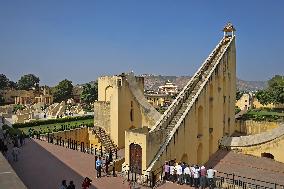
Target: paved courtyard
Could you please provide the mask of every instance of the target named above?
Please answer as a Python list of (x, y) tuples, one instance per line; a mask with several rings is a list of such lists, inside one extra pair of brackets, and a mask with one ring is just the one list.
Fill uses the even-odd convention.
[[(39, 188), (44, 189), (58, 188), (62, 179), (66, 179), (68, 181), (73, 180), (77, 188), (81, 188), (82, 179), (87, 176), (93, 180), (92, 189), (124, 189), (128, 188), (127, 183), (123, 184), (123, 178), (119, 177), (105, 177), (98, 179), (95, 178), (96, 173), (94, 169), (95, 160), (94, 156), (58, 146), (42, 141), (30, 139), (27, 139), (25, 145), (21, 148), (21, 152), (19, 162), (13, 162), (10, 154), (8, 159), (17, 174), (26, 186), (30, 189), (35, 189)], [(233, 152), (220, 151), (212, 157), (208, 164), (212, 165), (219, 171), (241, 175), (258, 179), (281, 183), (284, 184), (284, 164), (268, 159), (262, 159), (249, 156), (232, 153)], [(178, 186), (175, 184), (167, 183), (158, 188), (160, 189), (183, 188), (190, 188), (187, 186)]]

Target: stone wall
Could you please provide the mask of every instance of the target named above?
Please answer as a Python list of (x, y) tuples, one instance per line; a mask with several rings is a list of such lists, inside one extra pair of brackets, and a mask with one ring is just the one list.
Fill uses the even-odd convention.
[(91, 146), (92, 143), (93, 145), (93, 147), (99, 147), (100, 145), (98, 138), (93, 134), (93, 130), (92, 128), (84, 127), (83, 128), (79, 128), (68, 130), (56, 132), (53, 132), (52, 134), (55, 138), (56, 139), (57, 137), (60, 138), (66, 142), (67, 142), (68, 139), (71, 138), (71, 140), (79, 141), (80, 142), (84, 142), (84, 143), (87, 148), (87, 145)]
[(260, 121), (246, 120), (236, 120), (236, 130), (241, 133), (245, 133), (246, 135), (250, 135), (257, 134), (268, 131), (275, 128), (279, 127), (279, 123), (277, 122)]
[(100, 101), (98, 101), (94, 103), (94, 126), (102, 127), (108, 134), (111, 132), (110, 129), (110, 102)]

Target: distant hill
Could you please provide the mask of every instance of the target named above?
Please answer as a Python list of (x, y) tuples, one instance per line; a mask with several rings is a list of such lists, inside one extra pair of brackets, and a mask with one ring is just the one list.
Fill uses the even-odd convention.
[[(144, 77), (144, 82), (145, 90), (154, 90), (154, 91), (158, 90), (158, 87), (165, 84), (166, 81), (169, 80), (173, 83), (178, 86), (179, 89), (182, 89), (190, 79), (192, 77), (190, 76), (167, 76), (148, 74), (141, 74), (143, 75), (139, 75)], [(267, 81), (246, 81), (238, 79), (237, 80), (237, 88), (241, 91), (252, 91), (261, 90), (267, 87)], [(88, 83), (94, 84), (95, 81), (91, 81)], [(77, 86), (82, 86), (83, 84), (79, 85)]]
[[(179, 87), (179, 89), (182, 89), (190, 79), (192, 77), (190, 76), (167, 76), (157, 75), (143, 74), (144, 80), (145, 89), (148, 90), (152, 90), (156, 91), (160, 85), (164, 85), (167, 80), (169, 80)], [(265, 81), (246, 81), (238, 79), (237, 80), (237, 88), (241, 91), (253, 91), (260, 90), (264, 89), (267, 85), (267, 82)]]

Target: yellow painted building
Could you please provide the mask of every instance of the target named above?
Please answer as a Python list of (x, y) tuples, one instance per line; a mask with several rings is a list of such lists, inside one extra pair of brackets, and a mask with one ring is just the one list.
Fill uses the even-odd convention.
[(236, 106), (240, 108), (242, 110), (248, 110), (251, 106), (252, 108), (252, 98), (250, 94), (243, 94), (239, 100), (237, 101), (236, 102)]
[(125, 144), (125, 131), (132, 129), (146, 127), (152, 127), (159, 118), (160, 114), (156, 111), (154, 107), (149, 104), (143, 94), (144, 88), (144, 77), (135, 77), (132, 73), (126, 74), (122, 74), (117, 76), (106, 76), (98, 78), (98, 101), (94, 103), (94, 126), (103, 128), (110, 137), (115, 144), (120, 148), (124, 148)]
[(138, 128), (134, 130), (126, 131), (125, 142), (125, 164), (126, 169), (130, 167), (134, 168), (142, 173), (147, 174), (158, 171), (165, 162), (169, 160), (183, 161), (191, 164), (193, 163), (204, 164), (209, 158), (218, 148), (218, 142), (223, 136), (232, 134), (235, 130), (235, 115), (236, 73), (236, 56), (234, 28), (230, 23), (224, 28), (224, 36), (216, 47), (173, 102), (152, 128)]
[(163, 106), (170, 105), (170, 104), (173, 100), (173, 99), (170, 95), (166, 94), (145, 94), (145, 96), (147, 100), (153, 107), (158, 108)]

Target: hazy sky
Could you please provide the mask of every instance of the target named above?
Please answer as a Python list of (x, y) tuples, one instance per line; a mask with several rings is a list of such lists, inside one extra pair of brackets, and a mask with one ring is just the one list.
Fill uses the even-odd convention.
[(266, 80), (277, 74), (284, 74), (284, 0), (240, 0), (236, 1), (220, 0), (202, 0), (198, 1), (180, 0), (88, 0), (81, 1), (76, 0), (0, 0), (0, 73), (3, 73), (16, 82), (22, 74), (33, 73), (40, 77), (42, 84), (54, 85), (65, 78), (72, 80), (74, 84), (87, 82), (95, 79), (99, 76), (117, 74), (133, 70), (137, 74), (148, 73), (166, 75), (192, 75), (219, 41), (223, 34), (221, 30), (227, 21), (231, 21), (237, 29), (237, 74), (239, 78), (246, 80)]

